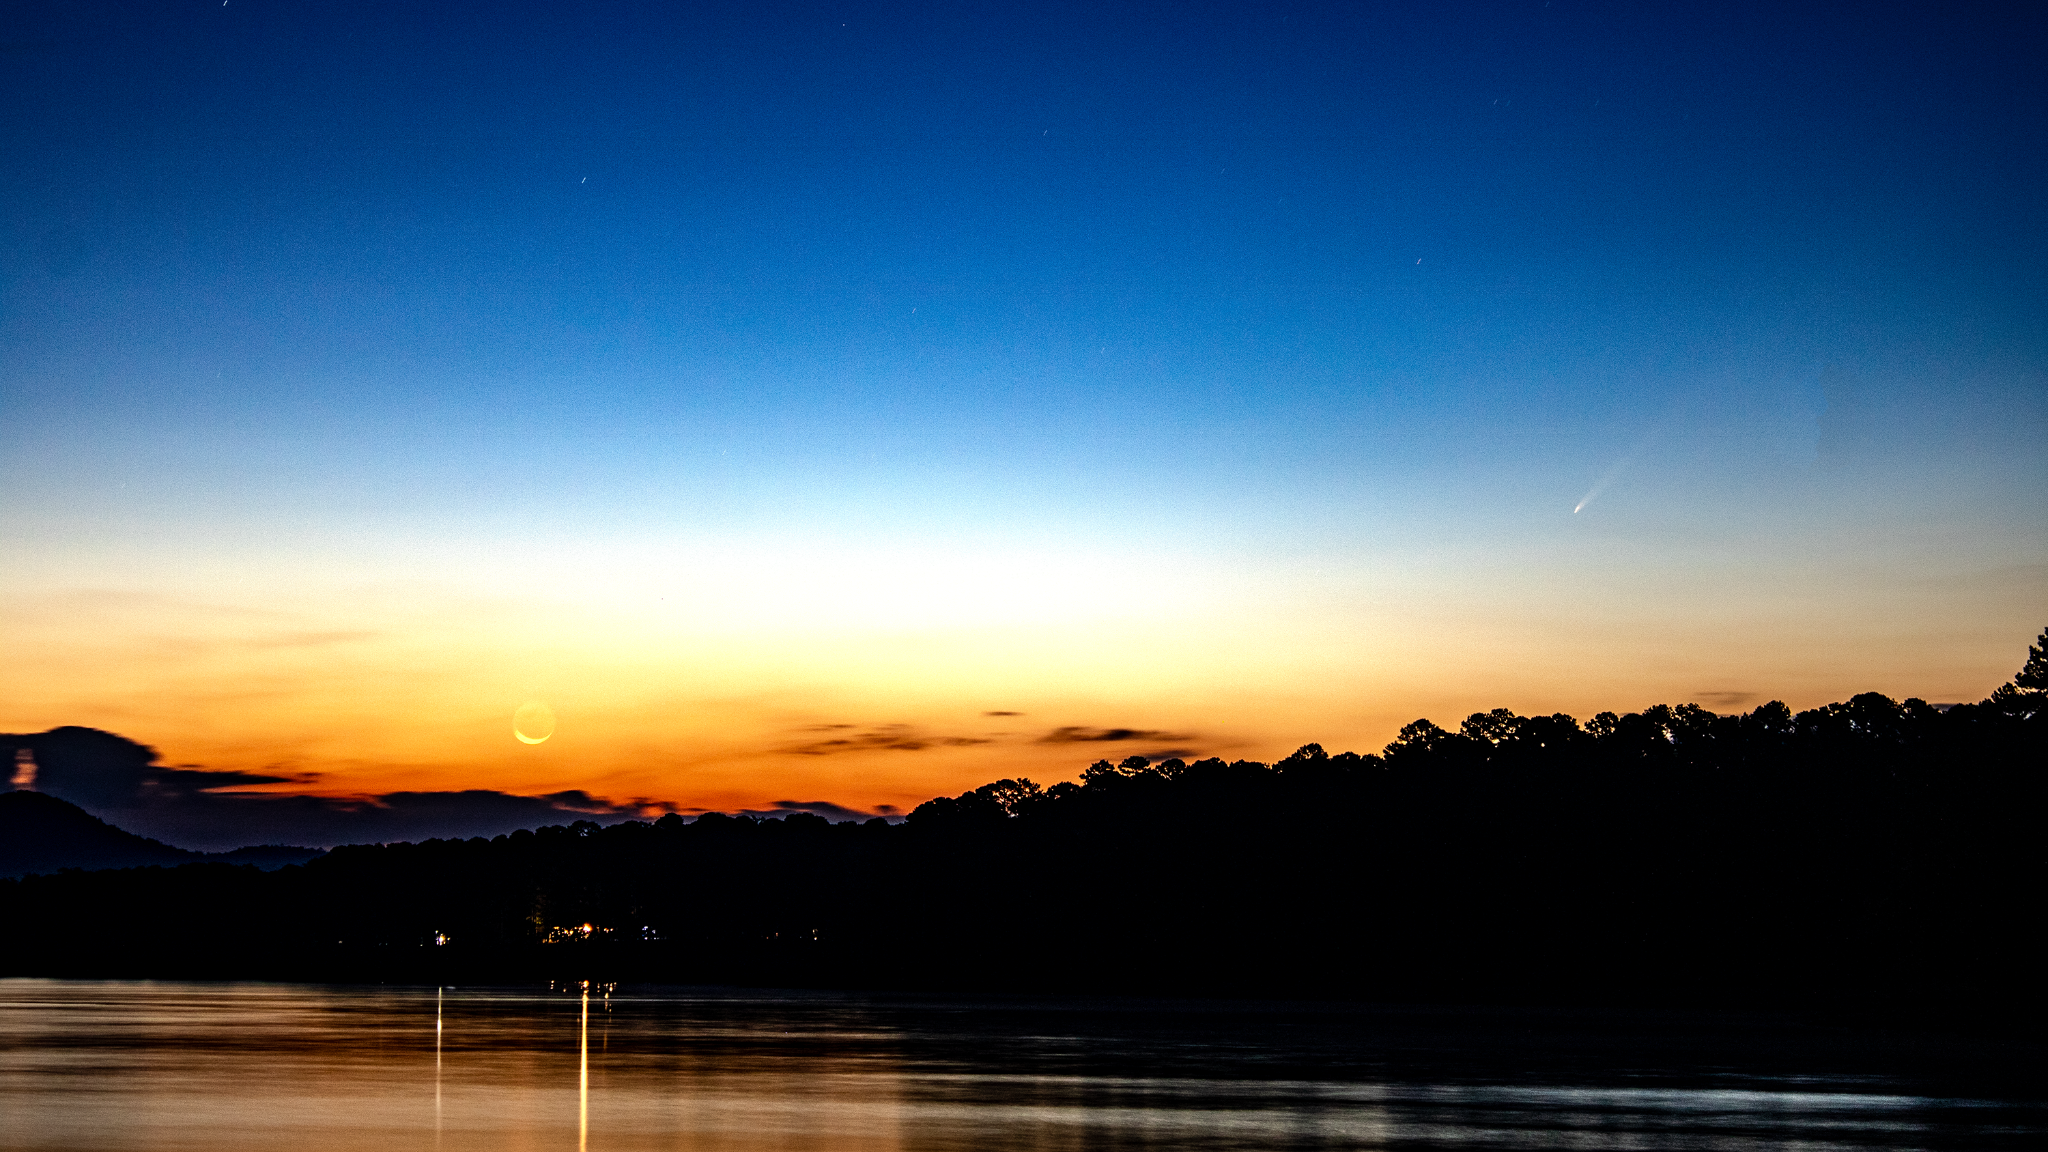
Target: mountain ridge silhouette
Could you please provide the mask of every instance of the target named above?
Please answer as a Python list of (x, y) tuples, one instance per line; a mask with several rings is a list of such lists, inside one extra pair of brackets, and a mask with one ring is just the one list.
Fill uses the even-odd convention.
[(86, 871), (141, 867), (169, 867), (210, 861), (270, 868), (304, 862), (322, 854), (319, 850), (279, 845), (252, 846), (221, 853), (206, 853), (176, 847), (120, 828), (63, 799), (30, 790), (0, 791), (0, 877), (11, 878), (73, 869)]

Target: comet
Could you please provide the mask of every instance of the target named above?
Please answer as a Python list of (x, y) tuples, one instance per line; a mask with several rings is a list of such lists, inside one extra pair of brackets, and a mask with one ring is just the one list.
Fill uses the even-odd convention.
[(1575, 515), (1595, 500), (1609, 484), (1623, 472), (1632, 457), (1626, 455), (1596, 481), (1594, 485), (1590, 488), (1572, 510)]
[(1656, 437), (1659, 430), (1653, 429), (1650, 433), (1615, 462), (1590, 488), (1572, 510), (1575, 515), (1591, 504), (1633, 461)]

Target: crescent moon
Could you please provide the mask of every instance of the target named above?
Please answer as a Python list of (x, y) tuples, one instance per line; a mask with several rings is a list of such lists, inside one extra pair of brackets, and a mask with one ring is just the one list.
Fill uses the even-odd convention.
[(543, 743), (553, 735), (556, 724), (555, 715), (546, 703), (536, 700), (531, 700), (520, 706), (515, 712), (513, 719), (513, 734), (520, 742), (531, 745)]

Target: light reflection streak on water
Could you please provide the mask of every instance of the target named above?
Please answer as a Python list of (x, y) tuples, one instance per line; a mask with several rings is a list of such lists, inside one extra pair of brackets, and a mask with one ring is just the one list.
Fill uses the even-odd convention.
[(578, 1146), (579, 1152), (586, 1152), (588, 1143), (588, 1030), (589, 1008), (589, 982), (584, 980), (581, 991), (581, 1011), (579, 1025), (579, 1070), (578, 1093), (579, 1123)]
[[(944, 1010), (869, 1005), (853, 998), (752, 996), (606, 997), (598, 1099), (590, 1098), (590, 988), (575, 997), (435, 988), (431, 1046), (427, 1040), (425, 990), (0, 981), (0, 1149), (55, 1152), (288, 1148), (310, 1152), (418, 1147), (479, 1148), (554, 1150), (570, 1147), (562, 1024), (573, 1007), (578, 1028), (575, 1147), (631, 1152), (641, 1149), (1033, 1152), (1072, 1149), (1360, 1149), (1392, 1146), (1759, 1149), (2042, 1147), (2048, 1136), (2039, 1107), (1996, 1100), (1947, 1101), (1892, 1081), (1844, 1078), (1829, 1090), (1755, 1074), (1713, 1082), (1645, 1084), (1639, 1071), (1579, 1069), (1562, 1081), (1553, 1065), (1509, 1076), (1499, 1064), (1422, 1066), (1411, 1049), (1342, 1064), (1343, 1050), (1285, 1039), (1294, 1033), (1136, 1035), (1083, 1013), (1042, 1013), (1071, 1028), (1020, 1027)], [(419, 1080), (430, 1046), (436, 1080), (430, 1106)]]
[(436, 1147), (440, 1148), (443, 1122), (442, 1065), (444, 988), (437, 987), (436, 993), (435, 1044), (435, 1095), (434, 1106)]

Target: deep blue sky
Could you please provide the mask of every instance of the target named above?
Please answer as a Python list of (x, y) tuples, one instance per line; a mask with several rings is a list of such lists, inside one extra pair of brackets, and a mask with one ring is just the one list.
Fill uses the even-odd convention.
[(32, 418), (76, 403), (80, 373), (99, 375), (115, 403), (155, 410), (163, 371), (184, 372), (178, 404), (385, 427), (387, 406), (562, 406), (573, 425), (712, 413), (722, 432), (806, 435), (923, 455), (934, 432), (1105, 452), (1335, 453), (1387, 412), (1508, 403), (1524, 421), (1626, 421), (1648, 391), (1739, 375), (1753, 387), (1811, 388), (1828, 367), (1882, 381), (1940, 360), (2038, 368), (2044, 337), (2042, 18), (2035, 14), (1882, 5), (1788, 15), (1772, 6), (1645, 14), (1632, 4), (1281, 7), (761, 7), (666, 16), (585, 5), (471, 8), (229, 4), (19, 6), (6, 36), (6, 362)]
[(278, 550), (330, 573), (435, 575), (421, 543), (842, 540), (1078, 554), (1099, 565), (1208, 565), (1258, 586), (1260, 563), (1306, 564), (1318, 574), (1290, 611), (1341, 615), (1407, 578), (1442, 616), (1520, 620), (1526, 668), (1581, 666), (1589, 653), (1545, 647), (1581, 621), (1545, 612), (1569, 588), (1631, 620), (1688, 618), (1755, 661), (1807, 605), (1831, 657), (1785, 664), (1783, 693), (1854, 681), (1899, 692), (1973, 692), (2047, 611), (2048, 221), (2048, 20), (2040, 6), (1619, 4), (999, 6), (314, 5), (207, 3), (12, 5), (0, 34), (0, 478), (16, 599), (84, 586), (192, 590), (223, 570), (272, 593), (294, 581)]

